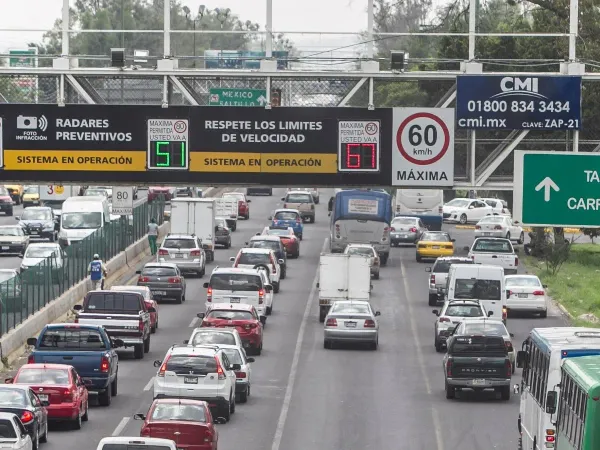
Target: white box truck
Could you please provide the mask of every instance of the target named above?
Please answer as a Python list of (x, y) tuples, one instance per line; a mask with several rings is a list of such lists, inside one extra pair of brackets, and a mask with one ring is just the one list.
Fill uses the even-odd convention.
[(208, 262), (214, 261), (216, 216), (216, 212), (215, 199), (205, 198), (174, 198), (171, 202), (171, 214), (170, 221), (171, 225), (170, 234), (183, 234), (194, 235), (201, 239), (202, 246), (206, 254), (206, 258)]
[(319, 268), (319, 282), (317, 286), (319, 289), (319, 318), (320, 322), (324, 322), (326, 316), (333, 302), (341, 300), (356, 300), (369, 301), (371, 288), (371, 279), (369, 258), (361, 255), (336, 254), (330, 253), (323, 253), (320, 255)]
[(80, 196), (82, 192), (82, 186), (66, 185), (40, 185), (39, 188), (40, 201), (43, 206), (47, 206), (52, 208), (55, 215), (60, 216), (62, 212), (62, 206), (64, 201), (69, 198), (72, 197)]
[(216, 213), (215, 212), (216, 217), (220, 217), (225, 219), (227, 223), (228, 228), (230, 228), (232, 232), (236, 230), (237, 226), (238, 214), (238, 199), (234, 198), (227, 197), (225, 198), (214, 198), (215, 201)]

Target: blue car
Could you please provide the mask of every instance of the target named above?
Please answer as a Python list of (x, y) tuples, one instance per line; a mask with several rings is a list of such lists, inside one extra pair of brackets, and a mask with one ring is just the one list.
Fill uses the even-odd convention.
[(295, 235), (301, 240), (303, 239), (303, 222), (301, 217), (301, 213), (295, 209), (279, 209), (275, 210), (271, 218), (271, 225), (279, 227), (291, 227), (293, 230)]

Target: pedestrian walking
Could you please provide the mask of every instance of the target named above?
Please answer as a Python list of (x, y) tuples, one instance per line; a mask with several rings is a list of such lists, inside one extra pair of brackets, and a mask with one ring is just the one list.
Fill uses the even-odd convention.
[(149, 223), (147, 233), (148, 231), (148, 239), (151, 252), (151, 255), (156, 255), (157, 251), (158, 226), (155, 219), (152, 218)]
[(88, 270), (88, 274), (92, 283), (92, 290), (100, 290), (104, 289), (104, 282), (107, 272), (105, 265), (97, 253), (93, 257), (93, 261), (89, 263)]

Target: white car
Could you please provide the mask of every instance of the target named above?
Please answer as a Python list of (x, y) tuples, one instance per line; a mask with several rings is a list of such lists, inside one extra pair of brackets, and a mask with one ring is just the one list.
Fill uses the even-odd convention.
[(451, 336), (454, 330), (464, 319), (469, 317), (478, 318), (488, 317), (488, 313), (478, 300), (451, 300), (445, 302), (441, 310), (442, 311), (434, 310), (431, 312), (437, 316), (434, 326), (434, 344), (436, 351), (441, 352), (446, 343), (447, 339)]
[(519, 244), (523, 244), (525, 237), (524, 232), (522, 227), (513, 221), (510, 217), (503, 215), (499, 215), (495, 216), (489, 216), (482, 219), (476, 224), (474, 234), (475, 238), (484, 237), (493, 237), (504, 238), (515, 241)]
[(233, 264), (233, 268), (243, 268), (248, 269), (257, 268), (257, 266), (264, 266), (268, 268), (270, 272), (270, 277), (272, 284), (274, 293), (278, 293), (280, 288), (281, 266), (285, 261), (281, 259), (277, 259), (273, 251), (269, 249), (257, 248), (241, 248), (236, 257), (231, 257), (230, 260)]
[(443, 220), (449, 222), (456, 222), (464, 225), (470, 222), (476, 222), (484, 217), (494, 215), (495, 212), (493, 208), (482, 200), (462, 198), (458, 198), (446, 203), (443, 207)]
[[(264, 296), (265, 304), (265, 314), (271, 316), (274, 305), (274, 295), (272, 290), (265, 290)], [(263, 281), (263, 285), (267, 286), (270, 285), (272, 286), (272, 282), (270, 278), (270, 274), (268, 270), (264, 267), (260, 267), (258, 270)]]
[(251, 392), (252, 372), (251, 363), (255, 362), (255, 359), (251, 357), (247, 357), (245, 350), (237, 346), (227, 345), (220, 345), (219, 347), (227, 356), (232, 364), (240, 367), (235, 367), (236, 379), (236, 401), (242, 403), (246, 403)]
[(182, 342), (186, 345), (196, 346), (211, 345), (215, 345), (219, 346), (224, 345), (231, 345), (243, 348), (243, 343), (238, 331), (234, 328), (229, 327), (224, 328), (197, 327), (192, 332), (189, 339)]
[(30, 437), (18, 416), (9, 412), (0, 412), (0, 448), (4, 449), (19, 450), (32, 450), (32, 442)]
[(536, 275), (507, 275), (505, 278), (505, 288), (507, 292), (507, 305), (508, 311), (517, 311), (538, 314), (543, 318), (547, 317), (547, 310), (546, 287)]
[(105, 450), (109, 449), (112, 450), (116, 449), (121, 450), (130, 448), (132, 442), (135, 442), (134, 448), (138, 450), (150, 449), (151, 450), (178, 450), (174, 440), (169, 439), (134, 436), (113, 436), (102, 438), (95, 450)]
[(477, 198), (486, 203), (493, 208), (495, 213), (501, 215), (506, 215), (511, 216), (511, 213), (505, 200), (494, 198)]
[(172, 398), (183, 397), (205, 401), (213, 405), (214, 417), (223, 417), (227, 422), (235, 411), (235, 396), (236, 376), (233, 363), (229, 359), (227, 355), (220, 347), (211, 345), (201, 346), (183, 345), (185, 346), (172, 346), (163, 359), (154, 361), (154, 366), (158, 368), (153, 385), (153, 398)]

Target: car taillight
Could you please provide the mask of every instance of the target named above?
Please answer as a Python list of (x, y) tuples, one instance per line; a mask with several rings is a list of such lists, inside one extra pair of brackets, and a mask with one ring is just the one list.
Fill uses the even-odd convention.
[(513, 351), (513, 347), (511, 342), (510, 341), (506, 341), (505, 344), (507, 351), (507, 352), (511, 352)]
[(223, 368), (220, 363), (220, 362), (217, 357), (215, 357), (215, 361), (217, 365), (217, 369), (218, 379), (220, 380), (224, 380), (226, 377)]
[(496, 230), (502, 230), (502, 226), (501, 225), (497, 225), (493, 228)]
[(337, 326), (337, 320), (335, 318), (331, 318), (327, 320), (325, 325), (328, 326)]
[(393, 232), (395, 232), (396, 231), (394, 227), (390, 227), (390, 231)]
[(181, 278), (179, 277), (172, 277), (168, 278), (168, 283), (172, 284), (179, 283), (181, 282)]
[(451, 322), (451, 320), (449, 318), (445, 317), (440, 317), (439, 320), (439, 322)]
[(74, 322), (72, 322), (77, 324), (79, 321), (79, 319), (77, 315), (74, 319)]
[(166, 372), (167, 364), (170, 358), (170, 354), (169, 356), (167, 356), (160, 368), (157, 374), (157, 376), (162, 377), (164, 377)]
[(248, 330), (253, 329), (254, 329), (258, 326), (257, 325), (256, 323), (251, 323), (249, 324), (244, 324), (244, 329)]
[(276, 274), (276, 267), (274, 263), (272, 263), (272, 273), (275, 274)]
[(34, 420), (34, 416), (30, 411), (26, 411), (22, 413), (21, 418), (21, 422), (24, 424), (28, 423)]
[(519, 264), (519, 259), (520, 258), (516, 257), (515, 258), (514, 266), (517, 267)]
[(102, 356), (101, 361), (100, 369), (102, 373), (106, 373), (109, 372), (110, 367), (110, 363), (109, 359), (105, 356)]
[(204, 430), (204, 437), (203, 439), (205, 443), (213, 442), (214, 438), (214, 437), (213, 433), (209, 430)]
[(283, 208), (287, 208), (287, 203), (284, 203), (283, 206)]
[(214, 324), (212, 322), (205, 320), (203, 320), (200, 325), (200, 327), (212, 327)]
[(446, 363), (446, 369), (447, 375), (448, 377), (452, 377), (452, 360), (448, 359)]
[(506, 307), (503, 307), (502, 310), (502, 320), (506, 320), (507, 319), (508, 311)]
[(260, 289), (258, 293), (259, 295), (259, 304), (263, 304), (265, 292), (264, 289)]
[(150, 281), (148, 277), (144, 277), (140, 276), (138, 279), (138, 283), (139, 282), (145, 283)]
[(298, 224), (302, 223), (302, 221), (300, 217), (299, 216), (296, 220), (297, 225)]
[(507, 293), (507, 298), (511, 296), (513, 294), (512, 291), (508, 290)]
[(240, 371), (236, 371), (235, 373), (237, 378), (246, 378), (247, 376), (246, 372)]
[(471, 258), (474, 262), (475, 259), (475, 256), (473, 255), (472, 254)]
[(29, 364), (33, 364), (35, 363), (35, 359), (33, 354), (31, 354), (28, 356), (28, 360), (27, 363)]
[(190, 252), (190, 256), (201, 256), (201, 251), (199, 250), (193, 250)]
[(475, 227), (476, 230), (480, 230), (481, 228), (481, 226), (477, 225)]
[(506, 375), (509, 379), (512, 375), (512, 365), (510, 361), (510, 360), (507, 359), (505, 362)]
[(141, 319), (140, 318), (138, 326), (138, 330), (143, 333), (145, 324), (144, 325), (144, 321)]
[(212, 287), (208, 287), (207, 290), (207, 302), (212, 302), (212, 295), (213, 291)]
[(364, 323), (364, 328), (375, 328), (376, 324), (374, 323), (376, 322), (370, 319), (366, 319)]
[(414, 232), (413, 233), (417, 232), (417, 228), (413, 227), (410, 229), (410, 232)]
[(435, 275), (430, 275), (430, 285), (435, 285), (436, 280)]
[(151, 434), (150, 429), (149, 427), (143, 427), (141, 431), (140, 437), (150, 437)]
[(163, 249), (159, 249), (159, 256), (165, 256), (169, 255), (169, 254), (168, 250)]
[(535, 291), (534, 290), (533, 295), (537, 296), (541, 296), (545, 294), (544, 291)]
[(278, 224), (278, 220), (274, 219), (273, 222), (274, 225), (277, 225)]
[(552, 443), (556, 441), (556, 437), (555, 435), (556, 433), (554, 429), (546, 429), (546, 437), (545, 435), (546, 442), (552, 442)]
[(63, 402), (72, 402), (73, 400), (73, 392), (70, 388), (63, 390)]

